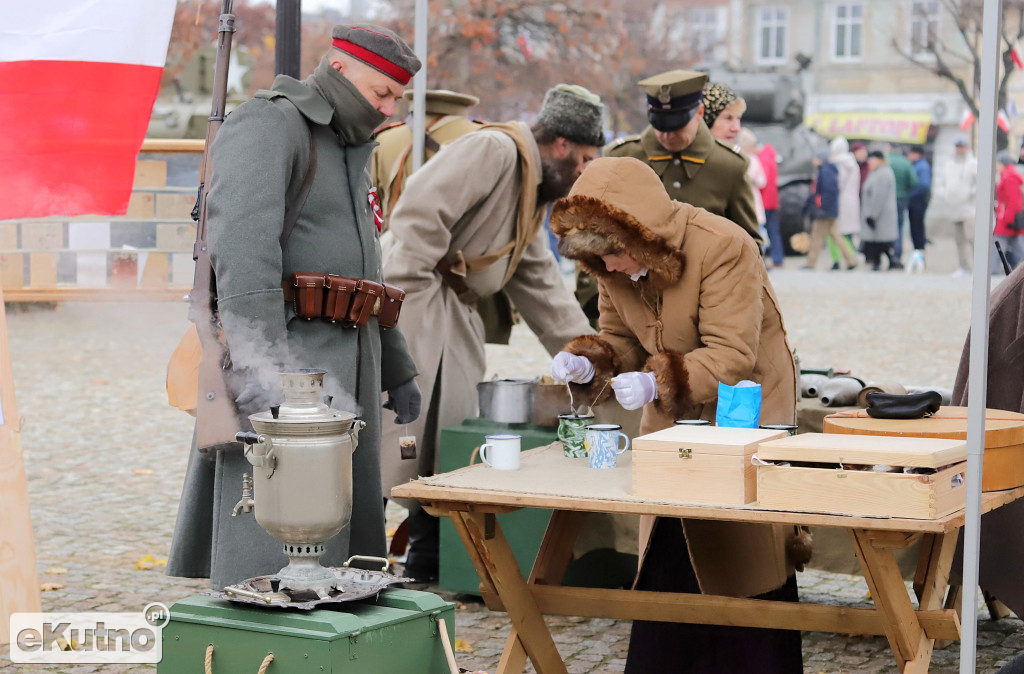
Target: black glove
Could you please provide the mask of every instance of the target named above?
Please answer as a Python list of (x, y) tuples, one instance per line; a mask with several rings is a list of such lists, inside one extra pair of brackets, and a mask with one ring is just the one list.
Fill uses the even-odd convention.
[(871, 229), (875, 229), (876, 227), (876, 219), (872, 217), (868, 217), (865, 219), (866, 223)]
[(386, 409), (393, 410), (396, 414), (395, 424), (408, 424), (416, 420), (420, 416), (422, 398), (420, 389), (414, 378), (412, 378), (388, 391), (388, 400), (382, 405)]

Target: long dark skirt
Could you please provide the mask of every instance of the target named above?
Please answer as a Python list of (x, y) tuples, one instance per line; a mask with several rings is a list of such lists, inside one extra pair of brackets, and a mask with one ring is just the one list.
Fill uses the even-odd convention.
[[(751, 674), (803, 674), (801, 636), (799, 631), (644, 621), (634, 621), (625, 670), (626, 674)], [(637, 584), (639, 590), (687, 593), (700, 593), (699, 586), (689, 558), (682, 528), (678, 520), (661, 518), (656, 523), (650, 547)], [(795, 575), (779, 589), (754, 597), (754, 599), (798, 602)]]

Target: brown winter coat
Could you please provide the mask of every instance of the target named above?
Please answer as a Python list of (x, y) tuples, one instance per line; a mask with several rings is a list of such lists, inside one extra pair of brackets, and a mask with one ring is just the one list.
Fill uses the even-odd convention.
[[(632, 158), (602, 158), (591, 163), (566, 198), (555, 203), (551, 226), (561, 239), (560, 252), (577, 260), (600, 280), (600, 335), (576, 337), (565, 349), (592, 360), (596, 373), (591, 384), (577, 387), (582, 399), (609, 396), (608, 378), (622, 372), (644, 370), (656, 374), (659, 397), (644, 408), (641, 434), (669, 427), (675, 418), (715, 418), (718, 382), (733, 384), (748, 378), (763, 386), (762, 423), (795, 424), (796, 373), (777, 300), (754, 240), (726, 219), (669, 198), (653, 169)], [(783, 548), (787, 528), (764, 525), (687, 520), (683, 522), (692, 561), (704, 593), (749, 596), (773, 590), (783, 584), (790, 573)], [(650, 271), (636, 283), (623, 273), (608, 273), (599, 255), (624, 250)], [(641, 528), (641, 551), (646, 549), (651, 526)]]
[[(990, 301), (990, 318), (986, 408), (1024, 413), (1024, 378), (1020, 375), (1024, 367), (1024, 266), (1019, 266), (993, 291)], [(1024, 566), (1024, 501), (1018, 500), (983, 515), (981, 522), (979, 585), (1009, 607), (1019, 616), (1024, 615), (1024, 585), (1021, 581), (1021, 570)], [(968, 335), (956, 377), (952, 398), (952, 405), (967, 406), (969, 402), (969, 374), (970, 335)], [(963, 531), (962, 530), (953, 568), (955, 572), (962, 566)]]

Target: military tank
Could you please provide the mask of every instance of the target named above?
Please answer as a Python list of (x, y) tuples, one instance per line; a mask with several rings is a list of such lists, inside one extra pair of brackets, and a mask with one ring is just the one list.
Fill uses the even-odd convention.
[(828, 145), (827, 140), (803, 124), (805, 99), (798, 72), (757, 72), (707, 68), (710, 80), (728, 85), (746, 102), (747, 107), (741, 122), (756, 135), (759, 143), (771, 144), (775, 149), (778, 163), (779, 211), (780, 230), (788, 254), (795, 254), (789, 245), (790, 237), (796, 233), (809, 230), (805, 208), (816, 171), (812, 161), (817, 150)]

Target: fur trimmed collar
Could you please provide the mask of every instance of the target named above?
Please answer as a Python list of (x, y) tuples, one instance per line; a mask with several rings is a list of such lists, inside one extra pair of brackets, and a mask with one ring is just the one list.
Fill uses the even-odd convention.
[[(664, 282), (673, 283), (681, 278), (685, 265), (685, 256), (681, 250), (670, 245), (666, 239), (645, 226), (637, 219), (611, 203), (589, 196), (578, 194), (560, 200), (554, 204), (551, 219), (552, 230), (560, 239), (558, 248), (561, 255), (578, 261), (591, 274), (597, 277), (608, 277), (612, 275), (606, 268), (600, 256), (620, 251), (626, 252), (650, 272)], [(678, 210), (678, 205), (673, 211), (673, 220)]]

